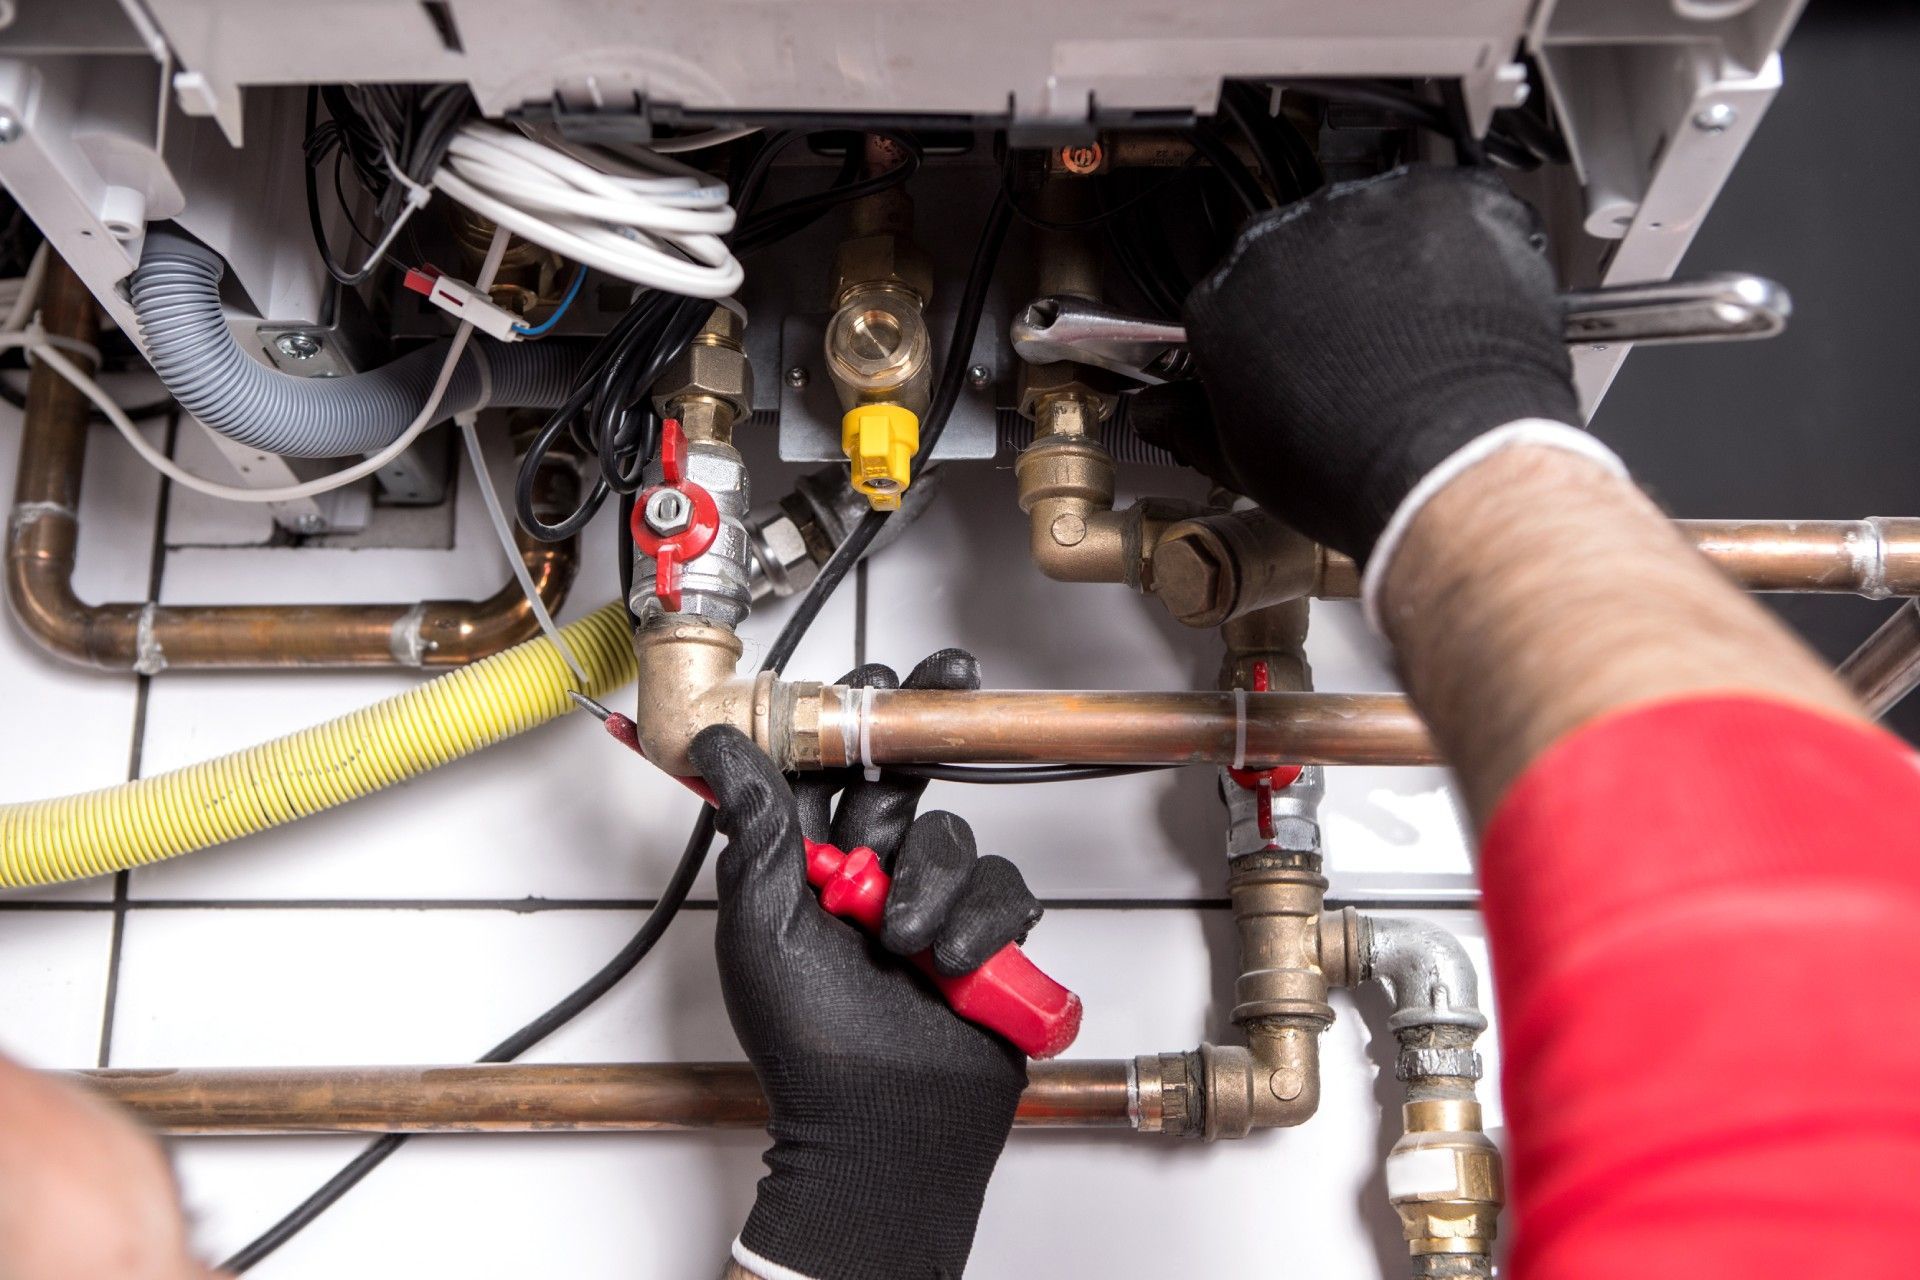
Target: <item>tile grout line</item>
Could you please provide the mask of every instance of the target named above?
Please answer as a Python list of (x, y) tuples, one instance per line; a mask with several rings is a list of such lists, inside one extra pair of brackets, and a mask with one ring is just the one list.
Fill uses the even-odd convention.
[[(657, 906), (657, 898), (389, 899), (131, 899), (122, 897), (107, 901), (67, 900), (0, 901), (0, 915), (16, 912), (113, 912), (119, 915), (144, 911), (325, 911), (494, 912), (526, 915), (570, 911), (644, 911)], [(1228, 910), (1232, 902), (1226, 897), (1191, 897), (1161, 898), (1119, 897), (1042, 897), (1042, 906), (1060, 910)], [(1478, 895), (1460, 894), (1441, 897), (1344, 896), (1328, 895), (1326, 906), (1333, 909), (1351, 906), (1360, 910), (1478, 910)], [(717, 909), (716, 899), (688, 899), (683, 908), (694, 911)]]
[[(115, 874), (107, 978), (104, 992), (101, 1028), (96, 1066), (104, 1069), (110, 1065), (126, 925), (130, 904), (130, 871), (124, 870)], [(157, 604), (166, 561), (166, 528), (170, 507), (171, 481), (161, 476), (158, 487), (146, 598)], [(144, 749), (152, 676), (143, 672), (137, 678), (127, 772), (128, 782), (141, 778), (144, 765)], [(171, 458), (177, 442), (180, 415), (177, 405), (167, 420), (163, 450)]]

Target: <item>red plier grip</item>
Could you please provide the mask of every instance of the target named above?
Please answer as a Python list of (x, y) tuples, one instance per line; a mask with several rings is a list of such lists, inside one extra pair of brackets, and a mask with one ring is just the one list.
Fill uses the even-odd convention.
[[(910, 960), (935, 984), (956, 1014), (1003, 1037), (1033, 1059), (1056, 1057), (1074, 1042), (1083, 1016), (1081, 999), (1039, 970), (1017, 945), (1010, 942), (973, 971), (956, 977), (938, 971), (929, 950), (913, 955)], [(891, 880), (872, 850), (862, 846), (850, 850), (806, 839), (807, 881), (819, 892), (822, 908), (877, 936), (881, 932)]]

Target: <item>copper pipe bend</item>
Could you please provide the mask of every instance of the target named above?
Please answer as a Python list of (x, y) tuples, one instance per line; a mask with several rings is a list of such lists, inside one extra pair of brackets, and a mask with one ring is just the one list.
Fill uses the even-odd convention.
[[(37, 644), (53, 657), (95, 668), (153, 674), (166, 669), (325, 668), (405, 667), (435, 669), (460, 666), (530, 638), (538, 629), (531, 608), (513, 578), (486, 599), (377, 604), (167, 606), (129, 601), (92, 605), (80, 598), (72, 585), (79, 533), (77, 516), (91, 405), (53, 371), (35, 362), (31, 373), (13, 505), (6, 537), (6, 592), (15, 618)], [(68, 267), (56, 257), (50, 265), (43, 297), (43, 322), (49, 332), (91, 342), (98, 328), (94, 300)], [(520, 532), (518, 549), (549, 611), (559, 611), (578, 569), (576, 543), (540, 543)], [(571, 506), (579, 482), (569, 467), (557, 464), (541, 470), (539, 502)]]

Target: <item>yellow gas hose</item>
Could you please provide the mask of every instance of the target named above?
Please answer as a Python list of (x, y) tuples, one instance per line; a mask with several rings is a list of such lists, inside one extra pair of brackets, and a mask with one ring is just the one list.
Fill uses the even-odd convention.
[[(254, 834), (386, 788), (557, 718), (572, 708), (566, 693), (576, 682), (557, 648), (543, 635), (350, 714), (220, 758), (125, 784), (62, 798), (0, 806), (0, 888), (45, 885), (114, 873)], [(590, 679), (583, 692), (596, 697), (635, 678), (626, 612), (615, 602), (560, 630)]]

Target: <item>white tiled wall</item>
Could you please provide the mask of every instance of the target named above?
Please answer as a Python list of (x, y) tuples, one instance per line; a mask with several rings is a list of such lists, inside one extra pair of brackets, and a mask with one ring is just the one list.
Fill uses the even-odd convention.
[[(583, 718), (567, 720), (341, 811), (127, 876), (119, 904), (110, 881), (0, 899), (0, 1049), (46, 1066), (152, 1066), (440, 1062), (473, 1057), (582, 979), (618, 948), (664, 883), (696, 810), (690, 796), (625, 756)], [(1377, 1169), (1398, 1128), (1391, 1042), (1377, 994), (1337, 995), (1339, 1018), (1325, 1040), (1324, 1107), (1304, 1128), (1214, 1148), (1112, 1134), (1016, 1134), (990, 1194), (972, 1275), (1278, 1274), (1354, 1277), (1405, 1273), (1397, 1229)], [(655, 1279), (710, 1276), (751, 1198), (761, 1138), (733, 1135), (450, 1136), (416, 1140), (255, 1274), (273, 1280), (337, 1275)], [(1188, 771), (1043, 788), (935, 786), (928, 802), (963, 812), (988, 848), (1014, 855), (1053, 910), (1030, 944), (1039, 961), (1084, 994), (1088, 1017), (1077, 1052), (1100, 1057), (1179, 1049), (1225, 1034), (1233, 951), (1211, 777)], [(830, 605), (790, 671), (830, 680), (862, 657), (907, 667), (931, 649), (962, 643), (980, 654), (990, 683), (1005, 687), (1191, 687), (1212, 681), (1214, 647), (1118, 587), (1053, 585), (1029, 568), (1008, 471), (980, 465), (952, 471), (943, 503)], [(134, 757), (152, 773), (302, 726), (408, 686), (416, 677), (380, 673), (166, 674), (150, 682), (83, 672), (41, 658), (12, 625), (0, 626), (0, 802), (120, 782)], [(506, 574), (469, 482), (460, 487), (451, 551), (235, 547), (258, 532), (199, 503), (175, 503), (159, 590), (166, 602), (413, 599), (488, 594)], [(1428, 905), (1484, 959), (1461, 814), (1437, 770), (1331, 770), (1324, 816), (1335, 896)], [(737, 1058), (711, 962), (711, 876), (656, 952), (606, 999), (529, 1056), (550, 1061)], [(173, 1145), (198, 1242), (220, 1257), (283, 1213), (361, 1147), (364, 1138), (196, 1139)], [(145, 597), (158, 488), (126, 450), (99, 433), (87, 476), (80, 588), (89, 599)], [(1350, 606), (1317, 606), (1310, 652), (1322, 688), (1392, 688), (1390, 668)], [(615, 588), (606, 520), (588, 532), (586, 563), (566, 617), (597, 607)], [(0, 417), (0, 485), (10, 482), (18, 422)], [(768, 608), (749, 624), (749, 646), (769, 640), (785, 611)], [(787, 470), (755, 460), (762, 498), (779, 493)], [(1138, 490), (1168, 478), (1140, 471), (1124, 478)], [(1283, 1262), (1270, 1252), (1276, 1226), (1289, 1244)]]

